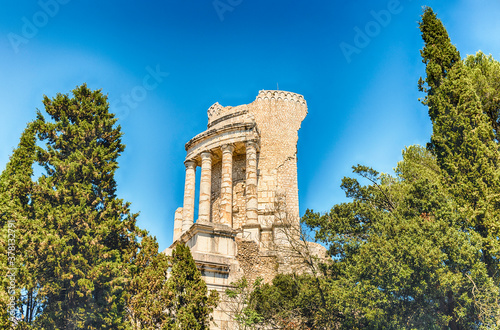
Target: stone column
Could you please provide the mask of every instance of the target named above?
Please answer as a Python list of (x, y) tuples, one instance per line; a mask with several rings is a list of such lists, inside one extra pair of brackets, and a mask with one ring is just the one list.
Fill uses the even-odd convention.
[(210, 152), (201, 152), (201, 174), (200, 183), (199, 206), (199, 218), (198, 216), (199, 221), (210, 222), (210, 207), (211, 195), (212, 155)]
[(250, 239), (259, 242), (261, 239), (261, 227), (258, 220), (258, 210), (257, 187), (257, 144), (249, 140), (246, 144), (246, 183), (245, 187), (246, 203), (246, 222), (243, 227), (243, 237), (246, 239)]
[(221, 194), (221, 214), (220, 218), (222, 223), (232, 227), (232, 199), (233, 195), (232, 188), (232, 175), (233, 159), (234, 145), (229, 144), (222, 146), (222, 171)]
[(258, 224), (258, 217), (257, 182), (257, 146), (255, 142), (251, 141), (246, 143), (246, 184), (245, 188), (246, 200), (246, 224)]
[(185, 189), (184, 193), (183, 216), (182, 233), (186, 232), (191, 226), (194, 222), (194, 207), (196, 175), (196, 165), (195, 161), (191, 160), (187, 160), (185, 163), (186, 168)]
[(175, 211), (174, 222), (174, 235), (173, 240), (174, 242), (179, 239), (182, 234), (183, 218), (183, 209), (184, 208), (180, 207)]

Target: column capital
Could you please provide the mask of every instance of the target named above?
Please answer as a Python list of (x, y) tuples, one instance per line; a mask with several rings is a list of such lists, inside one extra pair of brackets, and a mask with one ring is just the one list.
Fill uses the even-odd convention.
[(211, 159), (213, 155), (211, 151), (204, 151), (200, 153), (200, 156), (203, 162), (204, 159)]
[(197, 166), (196, 161), (192, 159), (187, 159), (189, 160), (185, 160), (184, 162), (186, 169), (191, 168), (195, 168)]
[(233, 144), (226, 144), (221, 146), (221, 149), (223, 153), (233, 153), (235, 148)]
[(258, 149), (258, 145), (257, 141), (251, 140), (249, 140), (245, 142), (245, 145), (247, 149), (249, 148), (253, 148), (257, 150)]

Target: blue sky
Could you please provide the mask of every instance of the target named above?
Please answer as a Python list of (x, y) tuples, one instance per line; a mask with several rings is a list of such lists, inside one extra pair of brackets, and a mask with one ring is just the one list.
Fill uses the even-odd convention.
[(430, 1), (393, 0), (271, 1), (250, 0), (134, 1), (128, 0), (114, 1), (42, 0), (5, 2), (0, 13), (0, 112), (0, 169), (4, 168), (27, 122), (35, 118), (36, 109), (42, 109), (43, 94), (53, 98), (57, 92), (66, 93), (85, 82), (93, 89), (101, 88), (107, 94), (124, 132), (125, 151), (119, 159), (120, 168), (116, 174), (119, 197), (131, 202), (133, 212), (141, 211), (138, 224), (157, 237), (162, 251), (172, 243), (174, 210), (183, 204), (185, 142), (206, 128), (208, 107), (216, 102), (234, 106), (252, 102), (260, 89), (281, 89), (303, 94), (308, 103), (309, 112), (299, 132), (298, 159), (299, 191), (301, 214), (308, 208), (323, 212), (346, 199), (339, 187), (342, 177), (350, 175), (352, 165), (360, 163), (389, 173), (401, 158), (401, 150), (407, 145), (427, 143), (431, 128), (426, 109), (418, 101), (417, 80), (425, 74), (419, 51), (423, 46), (418, 28), (418, 21), (424, 5), (431, 6), (442, 20), (462, 55), (473, 54), (479, 49), (500, 59), (500, 0)]

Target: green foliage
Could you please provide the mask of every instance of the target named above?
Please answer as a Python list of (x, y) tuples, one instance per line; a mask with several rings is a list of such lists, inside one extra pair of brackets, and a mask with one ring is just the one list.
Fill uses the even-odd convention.
[[(205, 329), (217, 298), (213, 292), (209, 295), (187, 247), (178, 245), (172, 260), (158, 252), (157, 240), (136, 226), (137, 214), (130, 214), (129, 204), (117, 198), (114, 174), (118, 166), (117, 159), (124, 149), (121, 130), (109, 108), (107, 97), (98, 90), (92, 91), (84, 84), (73, 90), (73, 96), (58, 94), (53, 100), (45, 96), (43, 101), (48, 119), (39, 111), (36, 120), (29, 124), (0, 178), (0, 253), (2, 273), (7, 274), (10, 268), (15, 268), (15, 290), (9, 289), (9, 278), (2, 276), (0, 299), (0, 328), (8, 328), (11, 324), (7, 306), (11, 298), (15, 298), (14, 317), (18, 329), (171, 329)], [(44, 169), (42, 175), (36, 180), (33, 169), (36, 165)], [(10, 255), (11, 244), (14, 249)]]
[[(19, 271), (17, 275), (17, 317), (24, 310), (20, 327), (52, 328), (125, 329), (125, 288), (129, 274), (129, 262), (139, 247), (135, 237), (142, 233), (135, 225), (137, 215), (129, 213), (129, 205), (116, 197), (116, 185), (114, 173), (118, 166), (116, 159), (124, 149), (121, 139), (120, 127), (115, 127), (116, 119), (108, 110), (107, 98), (99, 91), (92, 91), (83, 85), (73, 90), (73, 96), (58, 94), (54, 99), (44, 98), (45, 109), (49, 116), (48, 120), (39, 112), (35, 121), (29, 124), (23, 135), (19, 146), (15, 151), (0, 179), (1, 222), (4, 233), (8, 221), (16, 222), (16, 265)], [(37, 180), (33, 181), (33, 166), (38, 165), (45, 171)]]
[[(369, 180), (370, 185), (364, 186), (355, 179), (344, 179), (343, 188), (354, 202), (336, 205), (329, 214), (321, 215), (308, 210), (304, 218), (305, 223), (317, 230), (317, 238), (330, 246), (335, 265), (334, 285), (344, 292), (334, 297), (341, 304), (342, 314), (346, 316), (343, 325), (374, 328), (407, 328), (430, 329), (448, 326), (452, 328), (472, 328), (492, 322), (490, 317), (480, 315), (491, 315), (495, 313), (495, 302), (498, 297), (498, 288), (488, 274), (486, 264), (482, 262), (481, 237), (477, 233), (465, 231), (462, 227), (461, 212), (442, 183), (442, 178), (435, 157), (423, 148), (416, 146), (405, 149), (402, 160), (396, 169), (397, 177), (379, 175), (373, 170), (358, 166), (353, 170)], [(476, 292), (489, 292), (480, 298)]]
[(229, 309), (230, 314), (238, 324), (238, 329), (251, 329), (263, 321), (263, 317), (256, 311), (257, 306), (255, 300), (249, 299), (253, 291), (261, 287), (260, 286), (262, 282), (262, 278), (257, 278), (251, 286), (245, 277), (243, 277), (236, 282), (231, 284), (232, 288), (231, 289), (227, 289), (225, 293), (227, 298), (228, 303), (226, 305)]
[(491, 55), (487, 56), (480, 51), (475, 55), (469, 55), (465, 58), (464, 62), (469, 70), (469, 77), (471, 80), (476, 94), (479, 98), (483, 111), (487, 116), (490, 121), (495, 137), (495, 142), (500, 143), (500, 63), (494, 59)]
[(260, 322), (264, 327), (269, 326), (274, 329), (335, 329), (344, 321), (344, 317), (338, 310), (334, 297), (338, 293), (336, 289), (332, 287), (331, 281), (324, 277), (317, 277), (307, 274), (300, 275), (292, 274), (279, 274), (273, 279), (272, 284), (255, 283), (253, 292), (252, 292), (247, 306), (252, 309), (254, 314), (259, 315)]
[(181, 243), (178, 243), (172, 253), (172, 262), (170, 278), (167, 283), (168, 297), (169, 302), (167, 307), (170, 318), (173, 320), (171, 326), (176, 329), (209, 329), (210, 315), (217, 304), (218, 298), (217, 292), (213, 290), (208, 294), (207, 287), (201, 276), (201, 272), (196, 267), (194, 260), (188, 247)]
[(398, 164), (395, 177), (379, 173), (365, 166), (355, 166), (353, 171), (370, 183), (364, 186), (355, 178), (344, 178), (342, 187), (352, 202), (335, 205), (328, 214), (322, 215), (309, 210), (302, 220), (316, 231), (316, 238), (328, 245), (335, 264), (328, 275), (335, 287), (345, 293), (335, 296), (346, 318), (341, 326), (365, 328), (472, 329), (500, 327), (499, 288), (500, 228), (498, 224), (500, 205), (500, 183), (498, 139), (499, 91), (500, 66), (497, 62), (481, 53), (461, 61), (459, 53), (451, 43), (445, 28), (430, 8), (425, 8), (420, 26), (425, 46), (421, 53), (428, 77), (419, 80), (419, 88), (427, 94), (423, 103), (428, 106), (433, 132), (428, 150), (417, 146), (407, 148), (403, 154), (403, 161)]
[[(34, 257), (36, 247), (31, 242), (33, 233), (32, 228), (35, 220), (32, 198), (34, 186), (31, 180), (32, 170), (32, 165), (35, 155), (35, 132), (33, 123), (30, 123), (23, 133), (18, 146), (0, 177), (0, 227), (2, 232), (0, 238), (0, 254), (2, 273), (2, 289), (0, 296), (1, 313), (0, 318), (0, 327), (8, 329), (10, 322), (7, 318), (7, 312), (15, 312), (12, 316), (17, 319), (20, 315), (19, 308), (21, 304), (27, 305), (25, 319), (32, 319), (32, 314), (37, 312), (40, 305), (40, 300), (36, 294), (39, 282), (36, 276), (40, 263)], [(17, 305), (7, 308), (9, 298), (14, 298)], [(21, 295), (21, 288), (18, 283), (24, 283), (23, 289), (27, 290), (27, 295)], [(9, 279), (15, 280), (15, 288), (9, 288)], [(13, 274), (13, 277), (7, 277), (6, 274)]]
[(164, 254), (158, 252), (158, 244), (155, 238), (148, 236), (144, 236), (141, 241), (140, 250), (134, 258), (132, 262), (131, 273), (132, 277), (127, 289), (127, 306), (129, 319), (133, 329), (159, 329), (167, 328), (173, 322), (171, 316), (165, 312), (170, 303), (170, 297), (167, 284), (168, 278), (168, 271), (171, 266), (169, 258)]
[(209, 329), (210, 315), (218, 303), (218, 295), (215, 291), (207, 292), (207, 286), (201, 277), (201, 273), (197, 268), (188, 247), (182, 244), (178, 244), (170, 257), (162, 253), (158, 253), (158, 245), (155, 238), (145, 236), (141, 242), (141, 248), (132, 262), (132, 278), (128, 287), (127, 306), (129, 319), (132, 329)]
[[(446, 75), (441, 77), (439, 85), (435, 84), (430, 72), (433, 62), (439, 62), (440, 55), (432, 52), (423, 57), (427, 60), (427, 83), (429, 87), (427, 98), (429, 106), (429, 114), (433, 123), (432, 150), (436, 156), (438, 165), (442, 169), (445, 183), (454, 199), (459, 206), (464, 218), (462, 228), (476, 232), (482, 237), (482, 254), (488, 268), (488, 272), (495, 282), (500, 285), (500, 228), (498, 221), (500, 214), (500, 156), (497, 139), (499, 100), (498, 92), (500, 72), (500, 65), (490, 57), (486, 57), (481, 53), (466, 58), (464, 62), (451, 61), (446, 64)], [(432, 46), (426, 38), (430, 30), (435, 35), (441, 35), (440, 41), (448, 37), (444, 28), (433, 30), (435, 26), (442, 25), (429, 8), (425, 10), (421, 24), (422, 35), (426, 44), (425, 49)], [(443, 41), (436, 45), (444, 49), (449, 48), (449, 41)]]
[(92, 91), (83, 85), (73, 90), (73, 98), (59, 93), (54, 99), (44, 98), (45, 111), (52, 117), (48, 122), (40, 112), (35, 123), (40, 139), (47, 149), (37, 147), (37, 160), (47, 173), (38, 180), (37, 185), (40, 190), (37, 201), (39, 207), (35, 216), (43, 221), (43, 235), (37, 243), (44, 248), (38, 258), (45, 258), (46, 262), (41, 279), (41, 285), (47, 301), (42, 314), (37, 320), (43, 327), (72, 328), (124, 328), (124, 297), (127, 271), (127, 264), (137, 249), (136, 237), (138, 230), (135, 225), (137, 215), (129, 213), (129, 205), (116, 197), (116, 183), (113, 175), (118, 166), (116, 159), (124, 149), (121, 139), (120, 127), (115, 127), (116, 119), (108, 110), (109, 106), (107, 99), (100, 91)]
[[(420, 23), (420, 28), (425, 45), (421, 52), (422, 62), (426, 64), (426, 73), (427, 75), (425, 79), (420, 78), (418, 84), (419, 90), (424, 91), (430, 96), (432, 96), (445, 78), (455, 63), (460, 62), (460, 54), (454, 45), (452, 45), (447, 32), (442, 23), (430, 7), (426, 7), (422, 16)], [(432, 99), (426, 97), (423, 103), (429, 106), (429, 113), (432, 120), (436, 117), (434, 110), (434, 105)], [(428, 87), (423, 87), (425, 82)]]

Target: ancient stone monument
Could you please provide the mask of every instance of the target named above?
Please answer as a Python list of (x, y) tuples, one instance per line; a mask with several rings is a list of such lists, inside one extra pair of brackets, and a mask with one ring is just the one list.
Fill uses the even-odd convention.
[[(208, 109), (208, 123), (207, 130), (193, 137), (185, 146), (187, 154), (184, 164), (186, 169), (183, 207), (178, 208), (175, 213), (173, 248), (180, 241), (188, 245), (209, 289), (217, 289), (222, 295), (229, 285), (242, 276), (253, 279), (259, 276), (268, 282), (279, 272), (293, 271), (289, 263), (279, 252), (279, 247), (289, 244), (290, 236), (299, 229), (299, 214), (297, 172), (297, 151), (298, 131), (307, 113), (307, 105), (302, 95), (284, 91), (261, 90), (253, 103), (234, 107), (215, 104)], [(214, 314), (215, 328), (231, 328), (228, 307), (223, 302)], [(199, 200), (195, 201), (196, 171), (200, 166)], [(326, 251), (320, 247), (312, 245), (320, 255)], [(198, 203), (198, 216), (195, 222), (195, 203)]]

